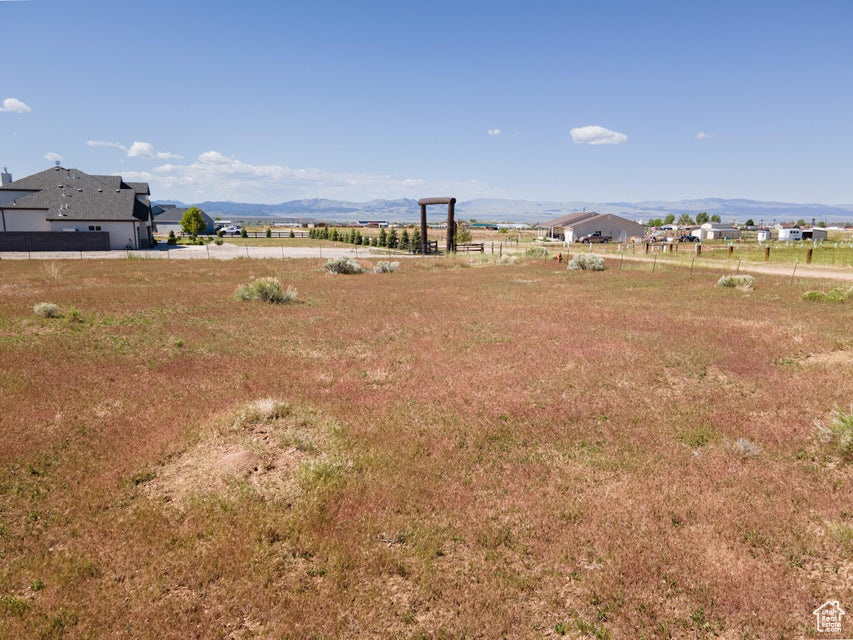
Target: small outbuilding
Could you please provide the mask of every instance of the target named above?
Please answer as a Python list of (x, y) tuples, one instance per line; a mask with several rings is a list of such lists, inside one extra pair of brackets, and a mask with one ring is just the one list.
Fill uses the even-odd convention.
[(724, 223), (703, 223), (700, 228), (691, 234), (696, 236), (701, 240), (707, 240), (720, 239), (727, 240), (738, 239), (742, 236), (740, 229)]

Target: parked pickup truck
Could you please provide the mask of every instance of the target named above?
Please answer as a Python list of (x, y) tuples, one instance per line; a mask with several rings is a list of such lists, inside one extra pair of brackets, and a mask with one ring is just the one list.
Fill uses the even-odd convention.
[(586, 235), (579, 238), (577, 242), (584, 243), (609, 243), (611, 240), (611, 236), (607, 235), (608, 236), (603, 235), (601, 231), (597, 231)]

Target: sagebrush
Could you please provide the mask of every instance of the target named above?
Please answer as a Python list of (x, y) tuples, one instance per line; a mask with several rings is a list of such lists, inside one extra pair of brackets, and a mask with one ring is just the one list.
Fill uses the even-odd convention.
[(605, 263), (603, 258), (595, 254), (577, 254), (568, 262), (568, 269), (573, 270), (578, 270), (601, 271), (605, 270)]
[(33, 310), (35, 314), (44, 318), (56, 318), (61, 316), (58, 304), (47, 302), (41, 302), (34, 305)]
[(297, 290), (289, 284), (285, 291), (277, 278), (270, 277), (259, 279), (247, 285), (242, 285), (238, 287), (235, 293), (235, 297), (239, 300), (244, 301), (259, 301), (276, 304), (281, 304), (293, 302), (297, 299)]
[(733, 288), (750, 289), (754, 288), (755, 284), (755, 278), (750, 275), (730, 275), (726, 276), (723, 276), (717, 281), (716, 286)]
[(373, 271), (376, 273), (391, 273), (395, 271), (399, 268), (400, 263), (397, 261), (389, 262), (391, 261), (380, 261), (374, 266)]
[(325, 269), (331, 273), (338, 274), (355, 274), (362, 273), (364, 270), (356, 260), (348, 257), (342, 257), (335, 259), (329, 259), (325, 264)]
[(523, 255), (528, 258), (536, 258), (547, 257), (549, 254), (547, 248), (539, 246), (533, 246), (526, 249)]

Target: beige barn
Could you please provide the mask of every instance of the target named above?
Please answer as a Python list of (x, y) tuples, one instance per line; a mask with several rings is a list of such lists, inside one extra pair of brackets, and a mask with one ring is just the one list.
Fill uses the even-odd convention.
[(627, 242), (633, 237), (644, 237), (646, 232), (645, 226), (627, 219), (611, 214), (605, 214), (594, 212), (578, 212), (543, 222), (538, 226), (545, 229), (548, 237), (563, 240), (567, 244), (577, 241), (581, 238), (599, 232), (602, 236), (609, 237), (612, 242)]

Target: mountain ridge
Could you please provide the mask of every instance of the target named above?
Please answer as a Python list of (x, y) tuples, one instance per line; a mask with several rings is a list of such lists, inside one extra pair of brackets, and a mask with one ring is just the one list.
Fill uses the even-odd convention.
[[(647, 200), (635, 202), (543, 201), (480, 198), (456, 203), (457, 218), (496, 222), (534, 223), (583, 210), (614, 214), (636, 220), (643, 220), (687, 213), (693, 217), (700, 212), (719, 215), (725, 222), (732, 221), (743, 222), (749, 219), (771, 223), (803, 219), (809, 222), (853, 222), (853, 204), (790, 203), (779, 201), (762, 201), (746, 199), (707, 198), (676, 200)], [(419, 219), (419, 207), (416, 200), (408, 198), (386, 200), (378, 199), (362, 202), (313, 198), (287, 201), (275, 204), (251, 203), (231, 201), (206, 201), (193, 204), (212, 216), (244, 218), (308, 218), (347, 222), (368, 219), (380, 219), (399, 222), (415, 221)], [(445, 216), (443, 207), (431, 207), (428, 214), (431, 220), (439, 220)], [(161, 200), (152, 203), (190, 206), (177, 200)]]

